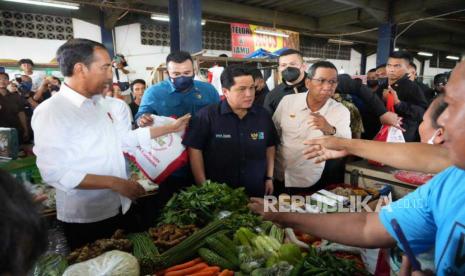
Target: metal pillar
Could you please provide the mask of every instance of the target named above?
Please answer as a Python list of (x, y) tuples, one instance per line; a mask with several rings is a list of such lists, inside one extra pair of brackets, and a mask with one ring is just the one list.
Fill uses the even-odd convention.
[(395, 35), (395, 25), (389, 22), (385, 23), (383, 23), (379, 28), (378, 37), (377, 52), (377, 56), (376, 65), (378, 66), (386, 63), (388, 58), (390, 54), (393, 50), (393, 42)]
[(367, 56), (366, 45), (363, 45), (361, 49), (361, 56), (360, 71), (360, 75), (365, 75), (366, 73)]
[(178, 51), (180, 50), (192, 53), (198, 52), (202, 50), (202, 45), (201, 6), (201, 0), (169, 0), (170, 31), (171, 45), (171, 51)]
[(113, 33), (111, 29), (107, 29), (105, 26), (105, 15), (103, 11), (99, 11), (99, 20), (102, 40), (102, 44), (105, 46), (108, 51), (111, 58), (113, 58), (115, 53), (114, 42), (113, 37)]

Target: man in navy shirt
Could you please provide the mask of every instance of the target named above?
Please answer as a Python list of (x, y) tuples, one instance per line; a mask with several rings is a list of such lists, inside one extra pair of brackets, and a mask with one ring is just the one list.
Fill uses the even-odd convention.
[(245, 187), (248, 196), (262, 196), (273, 192), (273, 176), (275, 149), (277, 142), (277, 134), (270, 116), (264, 108), (253, 104), (255, 93), (254, 80), (249, 69), (239, 66), (230, 66), (225, 69), (221, 76), (222, 89), (225, 99), (218, 104), (211, 105), (198, 112), (192, 121), (188, 132), (183, 142), (189, 149), (191, 167), (196, 183), (200, 184), (209, 179), (216, 182), (225, 183), (233, 187)]

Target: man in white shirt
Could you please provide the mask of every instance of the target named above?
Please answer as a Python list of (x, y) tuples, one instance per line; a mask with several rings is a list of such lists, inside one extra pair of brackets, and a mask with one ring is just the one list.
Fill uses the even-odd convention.
[(69, 246), (73, 249), (99, 238), (108, 237), (117, 229), (124, 226), (121, 213), (127, 212), (132, 201), (145, 193), (144, 189), (136, 182), (127, 180), (127, 175), (123, 149), (127, 147), (148, 146), (150, 139), (185, 128), (187, 121), (179, 119), (172, 125), (155, 128), (141, 128), (134, 131), (129, 131), (116, 122), (116, 118), (101, 96), (104, 86), (112, 81), (111, 60), (107, 50), (102, 44), (86, 39), (73, 39), (62, 45), (56, 53), (62, 74), (66, 77), (64, 83), (56, 95), (37, 107), (33, 115), (32, 124), (35, 134), (34, 152), (37, 157), (37, 165), (45, 182), (57, 188), (56, 200), (57, 204), (57, 219), (62, 221)]
[(306, 188), (313, 186), (321, 177), (325, 163), (316, 164), (311, 160), (306, 160), (301, 153), (305, 148), (304, 141), (308, 139), (328, 135), (333, 135), (338, 137), (351, 138), (350, 119), (350, 113), (348, 109), (331, 98), (334, 94), (337, 84), (337, 69), (332, 63), (325, 61), (313, 63), (308, 72), (305, 82), (308, 92), (288, 95), (281, 100), (273, 116), (273, 120), (281, 140), (281, 144), (278, 148), (275, 169), (275, 176), (277, 180), (283, 182), (288, 193), (296, 193), (308, 191)]

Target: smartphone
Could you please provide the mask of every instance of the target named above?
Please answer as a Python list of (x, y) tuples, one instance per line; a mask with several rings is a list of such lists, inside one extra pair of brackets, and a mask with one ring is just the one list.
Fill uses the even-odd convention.
[(22, 76), (23, 75), (19, 74), (15, 74), (15, 80), (19, 83), (23, 82), (22, 81), (21, 75)]

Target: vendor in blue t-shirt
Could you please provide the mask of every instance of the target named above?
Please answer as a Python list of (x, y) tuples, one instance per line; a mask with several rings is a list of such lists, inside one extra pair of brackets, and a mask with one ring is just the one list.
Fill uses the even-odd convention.
[(246, 192), (250, 196), (260, 196), (273, 193), (273, 176), (275, 149), (278, 140), (276, 131), (270, 115), (262, 106), (254, 105), (255, 89), (254, 79), (250, 70), (242, 66), (233, 66), (225, 67), (225, 69), (221, 75), (221, 82), (225, 99), (217, 104), (213, 104), (199, 111), (192, 120), (185, 138), (183, 144), (189, 147), (189, 155), (192, 171), (197, 184), (201, 184), (208, 179), (220, 183), (225, 183), (233, 187), (244, 187)]
[[(449, 105), (438, 119), (438, 123), (445, 128), (445, 151), (442, 147), (414, 143), (396, 144), (384, 143), (385, 153), (395, 157), (388, 157), (390, 164), (404, 164), (404, 167), (422, 169), (418, 164), (422, 164), (424, 170), (439, 168), (434, 163), (447, 164), (443, 159), (450, 159), (453, 165), (438, 174), (429, 182), (403, 198), (383, 208), (380, 213), (322, 214), (275, 213), (265, 212), (263, 200), (253, 198), (249, 208), (269, 219), (325, 239), (344, 244), (368, 248), (392, 247), (396, 244), (405, 249), (391, 225), (392, 218), (397, 220), (405, 235), (408, 244), (415, 256), (435, 247), (435, 265), (437, 275), (465, 275), (465, 113), (465, 62), (460, 62), (453, 71), (446, 87), (445, 102)], [(373, 145), (377, 141), (356, 141), (351, 151), (342, 144), (334, 144), (311, 141), (312, 147), (319, 146), (314, 156), (326, 155), (326, 158), (333, 158), (337, 155), (360, 152), (360, 147)], [(421, 271), (410, 272), (416, 275), (425, 275)]]

